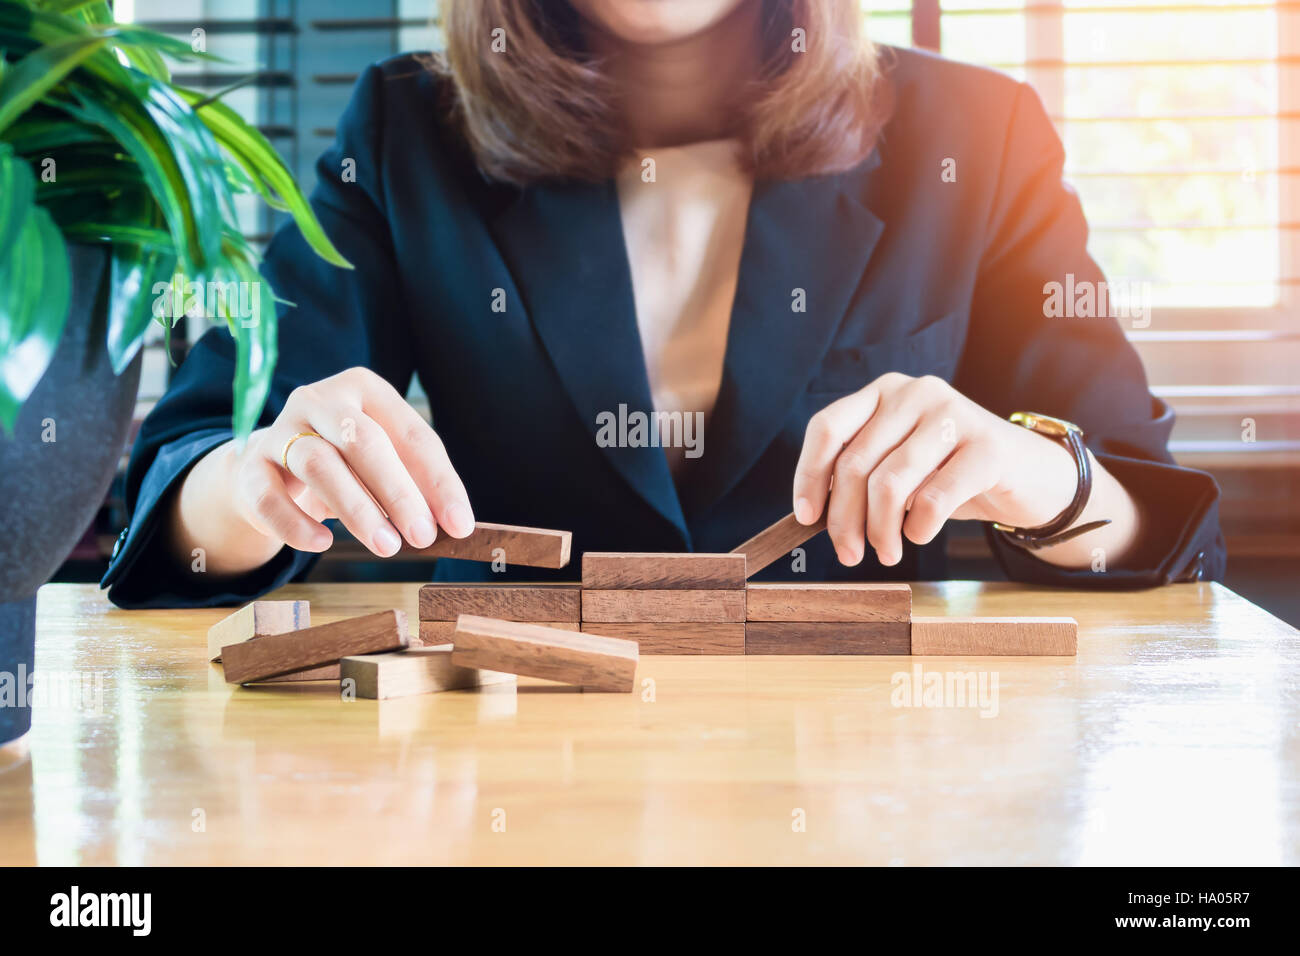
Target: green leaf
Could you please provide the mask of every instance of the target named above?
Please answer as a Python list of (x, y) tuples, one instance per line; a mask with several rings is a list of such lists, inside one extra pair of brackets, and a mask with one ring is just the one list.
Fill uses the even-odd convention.
[(221, 223), (234, 220), (233, 200), (224, 173), (224, 161), (214, 138), (190, 109), (172, 90), (152, 79), (138, 75), (133, 96), (122, 91), (102, 89), (96, 99), (86, 92), (75, 90), (79, 106), (69, 109), (78, 118), (104, 127), (134, 159), (162, 208), (184, 271), (196, 277), (204, 276), (221, 255)]
[(111, 41), (110, 35), (78, 37), (46, 46), (24, 57), (8, 71), (0, 87), (0, 133), (4, 130), (74, 69)]
[[(154, 246), (118, 241), (111, 248), (111, 278), (108, 320), (107, 347), (116, 374), (120, 374), (131, 362), (143, 344), (146, 331), (154, 318), (155, 284), (170, 279), (175, 267), (175, 254), (170, 250)], [(136, 201), (140, 204), (131, 210), (138, 219), (161, 224), (161, 214), (147, 193)]]
[(3, 215), (6, 223), (19, 222), (16, 237), (0, 260), (0, 426), (11, 432), (22, 405), (46, 371), (58, 345), (67, 317), (70, 295), (69, 265), (64, 240), (48, 213), (33, 202), (34, 178), (27, 164), (13, 156), (8, 148), (0, 149), (0, 181), (17, 184), (26, 179), (27, 183), (3, 194), (8, 208)]
[(0, 262), (7, 260), (12, 249), (26, 225), (35, 196), (35, 178), (28, 164), (15, 158), (9, 144), (0, 144), (0, 199), (4, 200), (0, 205)]
[(278, 321), (275, 298), (269, 284), (258, 271), (256, 254), (240, 235), (228, 231), (225, 247), (229, 264), (237, 280), (247, 285), (251, 315), (226, 315), (227, 324), (236, 342), (233, 427), (237, 444), (241, 446), (258, 423), (267, 399), (278, 354)]
[(342, 268), (352, 268), (351, 264), (339, 253), (327, 236), (290, 172), (268, 140), (226, 104), (209, 101), (197, 91), (178, 89), (179, 94), (197, 108), (199, 116), (269, 202), (279, 201), (291, 214), (309, 244), (317, 254), (327, 261)]

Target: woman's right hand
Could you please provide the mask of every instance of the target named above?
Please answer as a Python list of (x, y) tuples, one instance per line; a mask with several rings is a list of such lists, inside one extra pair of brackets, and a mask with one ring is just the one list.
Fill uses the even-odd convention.
[(387, 381), (367, 368), (356, 367), (294, 390), (272, 426), (254, 431), (242, 452), (232, 453), (234, 511), (259, 534), (300, 551), (319, 552), (329, 548), (334, 537), (322, 522), (335, 517), (376, 556), (389, 557), (400, 551), (403, 537), (414, 548), (430, 547), (440, 530), (460, 539), (473, 531), (474, 519), (465, 490), (438, 435)]

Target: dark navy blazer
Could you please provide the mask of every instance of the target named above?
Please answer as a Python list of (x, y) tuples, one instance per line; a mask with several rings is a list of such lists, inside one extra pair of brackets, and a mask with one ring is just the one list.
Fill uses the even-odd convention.
[[(1086, 250), (1087, 230), (1078, 199), (1062, 182), (1063, 148), (1032, 89), (997, 73), (912, 51), (885, 49), (894, 110), (877, 149), (860, 167), (844, 174), (756, 185), (749, 211), (721, 387), (700, 457), (677, 488), (659, 447), (600, 447), (595, 438), (601, 411), (652, 410), (614, 182), (513, 187), (484, 180), (439, 108), (443, 85), (408, 55), (369, 67), (359, 81), (332, 148), (321, 157), (313, 204), (328, 234), (356, 269), (340, 271), (315, 257), (294, 225), (280, 229), (269, 246), (263, 270), (281, 299), (279, 363), (263, 423), (271, 422), (293, 388), (357, 365), (369, 366), (404, 393), (417, 374), (431, 402), (432, 416), (480, 520), (572, 529), (575, 550), (726, 551), (790, 510), (792, 477), (807, 421), (819, 409), (889, 371), (940, 376), (999, 416), (1024, 408), (1081, 424), (1093, 452), (1140, 501), (1150, 522), (1141, 553), (1128, 568), (1063, 572), (993, 540), (1002, 567), (1015, 579), (1062, 585), (1131, 587), (1222, 574), (1226, 558), (1217, 520), (1217, 486), (1207, 474), (1174, 466), (1166, 448), (1173, 414), (1149, 393), (1139, 359), (1112, 318), (1044, 318), (1045, 283), (1103, 279)], [(308, 571), (314, 556), (286, 549), (256, 573), (225, 581), (175, 568), (157, 531), (170, 494), (195, 460), (230, 436), (233, 339), (217, 328), (198, 341), (140, 432), (127, 473), (131, 521), (103, 582), (120, 606), (227, 603), (249, 599)], [(906, 542), (899, 565), (842, 567), (824, 534), (807, 547), (806, 579), (932, 579), (946, 576), (943, 537), (921, 549)], [(488, 566), (442, 561), (437, 578), (487, 578)], [(344, 160), (355, 160), (355, 181), (343, 181)], [(941, 176), (948, 159), (955, 160), (955, 183)], [(779, 561), (765, 576), (792, 576)], [(802, 289), (807, 311), (792, 309)]]

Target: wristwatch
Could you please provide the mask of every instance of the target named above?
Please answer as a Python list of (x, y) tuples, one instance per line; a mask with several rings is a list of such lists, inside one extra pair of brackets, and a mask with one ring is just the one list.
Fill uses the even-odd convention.
[(1017, 528), (992, 521), (992, 527), (1003, 535), (1004, 539), (1015, 546), (1032, 551), (1058, 544), (1110, 523), (1110, 519), (1101, 519), (1071, 528), (1083, 512), (1089, 500), (1092, 487), (1092, 478), (1088, 454), (1083, 441), (1083, 432), (1078, 426), (1064, 420), (1037, 413), (1018, 411), (1009, 416), (1011, 422), (1058, 441), (1069, 450), (1076, 464), (1077, 484), (1075, 495), (1069, 505), (1052, 521), (1034, 528)]

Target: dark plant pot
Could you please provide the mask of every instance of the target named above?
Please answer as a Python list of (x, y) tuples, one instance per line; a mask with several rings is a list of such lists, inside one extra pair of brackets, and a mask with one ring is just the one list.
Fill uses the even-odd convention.
[[(0, 627), (0, 745), (25, 734), (32, 724), (27, 695), (34, 666), (36, 592), (56, 571), (90, 525), (113, 479), (130, 428), (140, 375), (139, 354), (123, 374), (115, 376), (106, 346), (106, 292), (107, 250), (104, 246), (68, 245), (72, 278), (69, 317), (52, 363), (21, 410), (11, 436), (0, 435)], [(14, 695), (4, 694), (6, 679)]]

